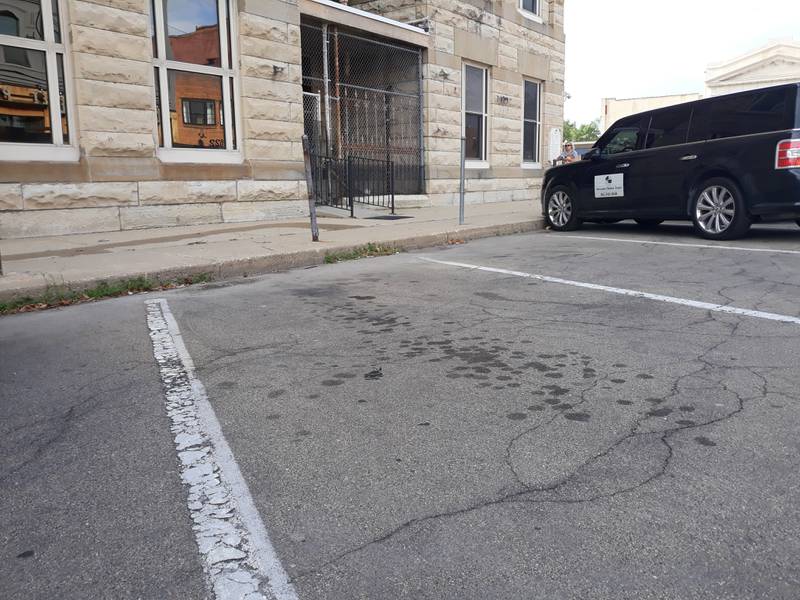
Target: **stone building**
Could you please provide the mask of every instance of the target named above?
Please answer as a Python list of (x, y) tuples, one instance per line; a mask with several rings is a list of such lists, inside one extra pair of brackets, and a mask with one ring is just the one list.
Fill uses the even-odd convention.
[(347, 193), (358, 202), (375, 193), (376, 179), (390, 180), (398, 206), (446, 205), (457, 203), (461, 137), (465, 137), (467, 202), (488, 202), (536, 198), (551, 134), (562, 127), (564, 59), (563, 0), (351, 0), (350, 6), (326, 0), (0, 0), (0, 238), (305, 217), (308, 211), (301, 135), (308, 134), (325, 168), (315, 168), (315, 182), (330, 189), (341, 165), (347, 164)]

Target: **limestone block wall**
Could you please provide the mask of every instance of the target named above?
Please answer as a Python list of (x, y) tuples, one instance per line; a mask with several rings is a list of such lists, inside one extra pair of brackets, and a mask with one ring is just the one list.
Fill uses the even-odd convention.
[[(488, 167), (466, 170), (466, 202), (490, 202), (538, 198), (543, 172), (549, 158), (550, 130), (563, 127), (564, 81), (564, 65), (563, 0), (543, 0), (539, 19), (528, 19), (518, 8), (518, 0), (497, 0), (493, 2), (477, 0), (369, 0), (365, 2), (351, 1), (351, 5), (403, 21), (427, 17), (431, 38), (424, 62), (424, 132), (427, 196), (417, 199), (417, 203), (450, 204), (458, 201), (460, 142), (462, 131), (462, 70), (465, 61), (489, 68)], [(540, 169), (522, 168), (522, 100), (524, 78), (541, 82), (541, 98)]]
[(154, 227), (305, 217), (308, 209), (301, 141), (303, 130), (299, 14), (296, 0), (237, 0), (232, 2), (236, 48), (234, 63), (238, 70), (240, 94), (233, 107), (239, 118), (241, 160), (234, 164), (192, 163), (171, 163), (159, 158), (151, 24), (151, 0), (65, 0), (62, 19), (64, 31), (69, 31), (67, 61), (72, 74), (74, 119), (69, 131), (81, 153), (79, 160), (71, 162), (18, 162), (0, 159), (0, 237), (6, 238), (108, 231)]

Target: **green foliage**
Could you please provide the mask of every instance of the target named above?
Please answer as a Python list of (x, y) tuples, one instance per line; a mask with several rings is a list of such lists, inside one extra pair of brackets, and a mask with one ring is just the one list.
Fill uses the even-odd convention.
[(79, 303), (161, 289), (169, 289), (181, 286), (209, 282), (212, 278), (211, 273), (200, 273), (195, 275), (164, 282), (150, 280), (145, 277), (139, 277), (131, 279), (107, 282), (103, 282), (93, 287), (80, 290), (74, 290), (64, 285), (49, 285), (41, 295), (34, 297), (26, 297), (0, 303), (0, 315), (43, 309)]
[(563, 135), (564, 141), (570, 141), (574, 142), (585, 141), (596, 141), (600, 136), (599, 119), (597, 119), (587, 124), (577, 125), (574, 121), (565, 120), (564, 124)]
[(399, 252), (395, 247), (372, 243), (367, 244), (353, 249), (354, 250), (326, 253), (324, 260), (325, 264), (329, 264), (368, 257), (390, 255)]

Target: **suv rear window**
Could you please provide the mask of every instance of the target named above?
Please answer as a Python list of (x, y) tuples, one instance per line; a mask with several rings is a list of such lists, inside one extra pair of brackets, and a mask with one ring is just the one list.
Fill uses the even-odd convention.
[(644, 146), (646, 148), (655, 148), (686, 143), (692, 106), (678, 106), (670, 109), (657, 111), (652, 114), (649, 127)]
[(792, 89), (777, 88), (772, 90), (733, 95), (700, 103), (696, 105), (689, 137), (689, 141), (709, 140), (792, 129), (794, 120), (794, 111)]

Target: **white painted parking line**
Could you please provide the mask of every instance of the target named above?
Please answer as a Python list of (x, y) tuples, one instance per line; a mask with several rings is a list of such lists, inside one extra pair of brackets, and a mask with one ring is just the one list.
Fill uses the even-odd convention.
[(536, 239), (579, 239), (614, 242), (633, 243), (695, 248), (755, 252), (779, 254), (783, 254), (800, 255), (800, 251), (793, 250), (732, 246), (717, 244), (702, 244), (690, 243), (668, 242), (638, 239), (613, 238), (594, 236), (577, 235), (567, 234), (569, 235), (557, 234), (559, 235), (545, 236)]
[(423, 261), (444, 265), (543, 281), (627, 296), (669, 303), (712, 311), (800, 325), (800, 318), (796, 317), (699, 301), (668, 296), (628, 289), (575, 281), (543, 275), (470, 264), (438, 260), (425, 257), (420, 257)]
[(199, 550), (216, 599), (275, 600), (297, 600), (295, 590), (279, 560), (244, 479), (208, 399), (203, 385), (194, 373), (194, 365), (166, 299), (146, 300), (148, 326), (165, 393), (166, 407), (180, 463), (181, 478), (188, 487), (188, 506)]

